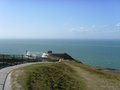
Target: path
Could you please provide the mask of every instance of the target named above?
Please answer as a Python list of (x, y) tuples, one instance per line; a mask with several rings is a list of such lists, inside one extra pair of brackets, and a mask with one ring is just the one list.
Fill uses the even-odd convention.
[[(35, 63), (25, 63), (25, 64), (15, 65), (15, 66), (10, 66), (10, 67), (7, 67), (2, 69), (0, 69), (0, 90), (10, 90), (10, 88), (8, 89), (9, 86), (9, 78), (8, 78), (8, 81), (6, 81), (7, 80), (7, 77), (11, 71), (15, 69), (20, 68), (20, 67), (24, 67), (24, 66), (31, 65), (31, 64), (35, 64), (38, 63), (38, 62), (35, 62)], [(39, 62), (39, 63), (43, 63), (43, 62)], [(7, 82), (7, 83), (6, 82)]]

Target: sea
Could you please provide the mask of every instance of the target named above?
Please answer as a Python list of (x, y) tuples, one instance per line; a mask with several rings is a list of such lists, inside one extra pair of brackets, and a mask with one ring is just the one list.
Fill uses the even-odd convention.
[(0, 54), (12, 54), (10, 55), (17, 54), (25, 54), (27, 49), (30, 52), (39, 56), (43, 55), (41, 54), (50, 50), (54, 51), (52, 52), (54, 53), (67, 53), (73, 57), (73, 58), (82, 62), (85, 64), (95, 67), (104, 68), (109, 68), (120, 69), (120, 40), (91, 40), (67, 39), (1, 39), (0, 42)]

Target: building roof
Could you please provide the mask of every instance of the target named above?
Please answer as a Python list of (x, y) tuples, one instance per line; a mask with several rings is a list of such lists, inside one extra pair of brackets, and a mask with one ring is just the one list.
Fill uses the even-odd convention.
[(65, 59), (74, 60), (71, 56), (66, 53), (51, 53), (50, 55), (49, 53), (49, 58), (54, 58), (61, 59)]

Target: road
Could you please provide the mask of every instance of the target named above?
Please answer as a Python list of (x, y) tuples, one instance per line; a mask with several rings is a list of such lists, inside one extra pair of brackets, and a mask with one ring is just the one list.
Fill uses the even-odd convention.
[(27, 63), (13, 66), (8, 67), (1, 69), (0, 70), (0, 90), (12, 90), (9, 88), (9, 84), (10, 84), (8, 76), (12, 70), (22, 67), (27, 66), (33, 64), (40, 63), (44, 63), (42, 62), (36, 62), (34, 63)]

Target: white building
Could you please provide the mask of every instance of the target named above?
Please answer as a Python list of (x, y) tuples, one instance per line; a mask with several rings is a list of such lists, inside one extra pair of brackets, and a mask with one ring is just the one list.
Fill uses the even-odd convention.
[(29, 59), (36, 59), (36, 55), (30, 52), (31, 51), (26, 51), (26, 55), (25, 53), (24, 58)]
[(49, 53), (48, 55), (48, 53), (43, 53), (41, 57), (44, 58), (48, 58)]

